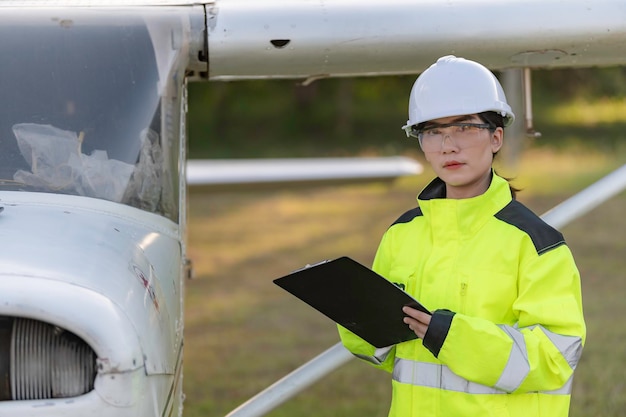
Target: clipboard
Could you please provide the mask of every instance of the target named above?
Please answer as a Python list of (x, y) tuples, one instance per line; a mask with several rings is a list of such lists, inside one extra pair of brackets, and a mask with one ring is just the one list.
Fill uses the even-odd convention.
[(329, 260), (305, 267), (272, 281), (277, 285), (311, 306), (338, 324), (344, 327), (376, 347), (381, 348), (417, 338), (415, 334), (403, 321), (405, 315), (402, 311), (403, 306), (409, 306), (430, 314), (426, 308), (402, 289), (367, 267), (348, 257), (341, 257), (333, 260)]

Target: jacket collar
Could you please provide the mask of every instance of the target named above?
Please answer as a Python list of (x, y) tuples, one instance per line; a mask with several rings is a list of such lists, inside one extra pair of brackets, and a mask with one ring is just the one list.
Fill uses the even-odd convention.
[(446, 199), (445, 184), (440, 178), (436, 178), (422, 190), (418, 197), (420, 207), (424, 216), (429, 218), (435, 229), (440, 228), (450, 229), (449, 232), (457, 231), (463, 233), (467, 232), (471, 233), (479, 229), (488, 219), (492, 217), (510, 202), (512, 198), (508, 181), (492, 172), (492, 179), (489, 187), (485, 193), (471, 198), (463, 199)]

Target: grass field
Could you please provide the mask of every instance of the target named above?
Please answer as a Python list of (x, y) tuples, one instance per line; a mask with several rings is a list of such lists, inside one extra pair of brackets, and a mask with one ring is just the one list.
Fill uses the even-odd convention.
[[(197, 190), (190, 192), (189, 252), (194, 263), (195, 279), (187, 282), (184, 386), (186, 395), (185, 417), (222, 417), (266, 387), (337, 342), (338, 338), (334, 324), (272, 283), (273, 279), (314, 261), (348, 255), (366, 264), (370, 264), (382, 233), (404, 211), (415, 206), (415, 196), (432, 175), (428, 170), (422, 175), (388, 184), (377, 183), (297, 189), (260, 190), (234, 193)], [(626, 251), (626, 194), (623, 193), (562, 229), (577, 261), (582, 276), (584, 305), (588, 331), (587, 343), (575, 378), (571, 417), (626, 416), (625, 374), (622, 368), (626, 360), (626, 327), (622, 322), (626, 312)], [(273, 417), (338, 416), (386, 416), (390, 397), (389, 375), (354, 360), (268, 414)], [(518, 177), (514, 183), (524, 189), (518, 198), (540, 214), (600, 177), (618, 164), (619, 156), (595, 155), (588, 152), (561, 154), (546, 150), (525, 152), (516, 173), (502, 170), (501, 174)]]

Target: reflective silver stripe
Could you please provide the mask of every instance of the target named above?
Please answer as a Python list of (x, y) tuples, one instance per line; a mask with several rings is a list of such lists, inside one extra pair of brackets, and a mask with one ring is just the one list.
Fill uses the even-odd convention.
[[(519, 387), (530, 371), (528, 356), (524, 338), (516, 323), (514, 326), (498, 325), (502, 330), (506, 332), (513, 341), (513, 344), (508, 362), (499, 379), (495, 386), (505, 391), (512, 392)], [(540, 325), (533, 325), (525, 328), (531, 330), (538, 328), (546, 335), (568, 363), (574, 371), (582, 353), (582, 338), (574, 336), (565, 336), (550, 331)], [(547, 393), (564, 394), (571, 392), (571, 377), (564, 386), (557, 390), (547, 392)]]
[(518, 388), (527, 376), (530, 370), (530, 366), (528, 360), (528, 355), (524, 338), (522, 334), (514, 327), (503, 325), (498, 325), (512, 339), (513, 343), (507, 363), (500, 377), (495, 386), (503, 391), (512, 392)]
[(439, 364), (420, 362), (404, 359), (396, 359), (392, 376), (393, 380), (401, 383), (467, 393), (474, 394), (506, 394), (506, 392), (496, 388), (490, 387), (469, 381), (455, 374), (446, 366)]
[[(495, 388), (469, 381), (455, 374), (445, 365), (396, 358), (392, 376), (393, 380), (401, 383), (467, 393), (472, 394), (508, 394), (508, 392)], [(551, 395), (567, 395), (571, 393), (573, 376), (560, 389), (549, 391), (540, 391), (539, 393)]]
[(550, 331), (540, 325), (534, 325), (526, 327), (531, 330), (537, 327), (539, 327), (566, 360), (572, 369), (573, 370), (575, 369), (582, 354), (582, 337), (574, 336), (561, 335)]
[(394, 345), (382, 348), (377, 348), (372, 356), (360, 354), (354, 354), (356, 357), (374, 364), (375, 365), (381, 365), (385, 361), (389, 354), (396, 345)]
[(566, 360), (572, 369), (573, 370), (575, 369), (582, 354), (582, 338), (575, 336), (571, 336), (561, 335), (550, 331), (541, 326), (539, 326), (546, 335), (557, 348)]

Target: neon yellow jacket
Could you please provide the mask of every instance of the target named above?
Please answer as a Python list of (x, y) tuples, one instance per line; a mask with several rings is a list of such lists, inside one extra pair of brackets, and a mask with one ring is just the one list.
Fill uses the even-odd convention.
[(508, 182), (494, 174), (490, 187), (482, 196), (458, 200), (445, 198), (445, 184), (437, 178), (427, 186), (418, 197), (419, 207), (402, 215), (384, 234), (374, 261), (373, 270), (402, 287), (434, 313), (424, 340), (417, 339), (378, 350), (344, 328), (338, 327), (345, 346), (358, 357), (392, 373), (392, 401), (389, 416), (415, 417), (450, 416), (562, 417), (568, 415), (573, 373), (581, 354), (586, 332), (583, 316), (579, 273), (562, 235), (517, 201), (512, 199)]

